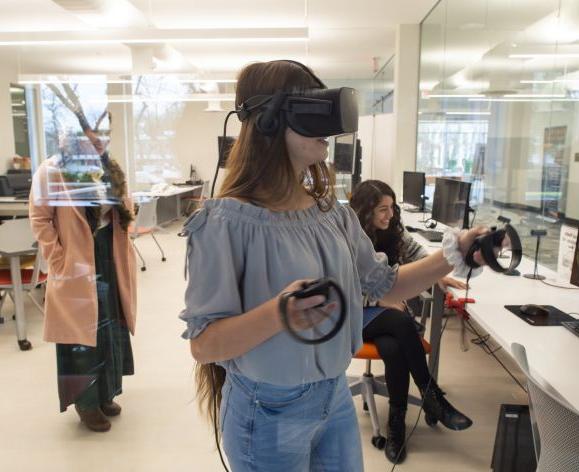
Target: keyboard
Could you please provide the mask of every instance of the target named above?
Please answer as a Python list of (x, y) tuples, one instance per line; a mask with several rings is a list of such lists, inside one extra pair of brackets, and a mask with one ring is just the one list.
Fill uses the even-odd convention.
[(574, 334), (579, 337), (579, 320), (575, 320), (577, 321), (573, 321), (561, 322), (561, 325), (568, 329), (570, 331)]
[(426, 239), (431, 242), (442, 242), (443, 238), (443, 233), (438, 231), (428, 230), (418, 230), (419, 234)]

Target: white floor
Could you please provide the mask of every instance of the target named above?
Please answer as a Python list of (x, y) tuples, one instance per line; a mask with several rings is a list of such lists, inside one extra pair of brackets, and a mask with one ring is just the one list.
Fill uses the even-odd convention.
[[(4, 308), (5, 324), (0, 325), (0, 471), (165, 471), (222, 471), (210, 428), (196, 407), (192, 373), (193, 363), (188, 350), (188, 343), (180, 338), (184, 324), (176, 317), (182, 308), (185, 283), (183, 275), (184, 240), (176, 236), (179, 226), (175, 225), (158, 237), (167, 254), (168, 262), (162, 263), (157, 249), (149, 237), (137, 241), (148, 263), (148, 270), (139, 274), (139, 308), (137, 334), (133, 341), (137, 375), (124, 379), (124, 394), (117, 399), (123, 406), (122, 416), (114, 419), (112, 430), (104, 434), (92, 433), (81, 426), (73, 409), (61, 414), (58, 410), (54, 345), (42, 342), (42, 316), (27, 301), (28, 335), (34, 349), (26, 353), (18, 350), (9, 302)], [(459, 345), (458, 322), (452, 318), (444, 335), (439, 382), (455, 405), (474, 419), (474, 426), (465, 432), (452, 432), (441, 427), (429, 428), (422, 419), (410, 442), (408, 460), (396, 470), (407, 471), (461, 472), (489, 470), (500, 403), (526, 403), (526, 396), (493, 359), (473, 345), (468, 352), (462, 352)], [(371, 429), (369, 417), (363, 413), (358, 399), (357, 405), (362, 436), (366, 471), (388, 471), (391, 467), (382, 454), (370, 445)], [(411, 406), (407, 419), (408, 428), (414, 424), (418, 409)], [(361, 373), (364, 363), (355, 360), (348, 373)], [(386, 401), (378, 399), (382, 423), (386, 420)], [(501, 359), (514, 370), (513, 362), (499, 352)], [(375, 362), (374, 371), (383, 373), (383, 367)]]

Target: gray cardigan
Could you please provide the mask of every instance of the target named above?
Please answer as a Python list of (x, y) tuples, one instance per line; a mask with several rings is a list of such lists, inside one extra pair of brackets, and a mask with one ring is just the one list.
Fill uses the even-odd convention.
[[(275, 212), (233, 199), (215, 199), (206, 201), (202, 209), (194, 214), (185, 224), (184, 230), (188, 237), (186, 269), (189, 275), (185, 298), (185, 308), (179, 317), (188, 324), (183, 338), (196, 338), (212, 321), (246, 312), (274, 297), (289, 284), (297, 279), (332, 277), (341, 285), (346, 297), (348, 320), (337, 336), (317, 347), (319, 362), (327, 378), (337, 377), (345, 371), (353, 355), (362, 346), (362, 297), (364, 293), (371, 299), (377, 299), (386, 294), (395, 283), (398, 267), (390, 267), (384, 254), (375, 252), (371, 242), (362, 229), (352, 208), (335, 203), (329, 211), (324, 212), (315, 206), (305, 210), (282, 212)], [(283, 331), (243, 355), (220, 364), (228, 370), (245, 376), (255, 381), (287, 386), (318, 381), (324, 379), (316, 367), (313, 347), (297, 342)]]

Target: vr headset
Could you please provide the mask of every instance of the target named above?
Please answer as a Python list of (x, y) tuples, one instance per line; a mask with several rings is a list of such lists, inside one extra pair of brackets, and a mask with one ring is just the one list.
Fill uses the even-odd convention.
[(311, 89), (301, 93), (295, 93), (279, 91), (272, 95), (261, 95), (253, 96), (237, 107), (236, 113), (240, 121), (244, 121), (253, 113), (257, 113), (256, 122), (256, 128), (262, 135), (273, 136), (280, 130), (288, 126), (297, 133), (306, 137), (326, 137), (355, 132), (358, 130), (358, 98), (356, 89), (345, 87), (333, 89)]

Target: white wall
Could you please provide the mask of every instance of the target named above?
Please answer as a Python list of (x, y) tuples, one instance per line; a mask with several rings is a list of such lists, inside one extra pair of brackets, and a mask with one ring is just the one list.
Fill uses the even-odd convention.
[[(184, 176), (189, 176), (189, 167), (192, 163), (197, 171), (198, 176), (203, 180), (213, 181), (218, 155), (218, 136), (223, 135), (223, 125), (227, 112), (204, 112), (208, 105), (204, 102), (187, 102), (181, 119), (177, 124), (176, 131), (175, 150), (180, 168)], [(228, 121), (227, 136), (238, 136), (241, 124), (234, 114)], [(218, 185), (216, 187), (216, 193), (226, 171), (221, 169), (219, 173)], [(234, 103), (225, 101), (222, 106), (225, 111)]]
[(364, 116), (360, 117), (358, 135), (361, 141), (363, 150), (362, 165), (362, 181), (370, 179), (377, 179), (392, 184), (395, 174), (399, 171), (400, 163), (394, 157), (394, 148), (395, 118), (393, 114), (376, 114), (378, 115)]
[(401, 195), (404, 170), (416, 170), (416, 153), (417, 139), (416, 141), (419, 79), (420, 28), (418, 24), (397, 25), (394, 74), (394, 97), (393, 124), (395, 132), (394, 137), (392, 163), (390, 179), (387, 181), (398, 195)]
[(358, 131), (358, 137), (360, 140), (362, 148), (362, 159), (361, 182), (372, 178), (373, 153), (374, 143), (374, 116), (372, 115), (359, 116)]

